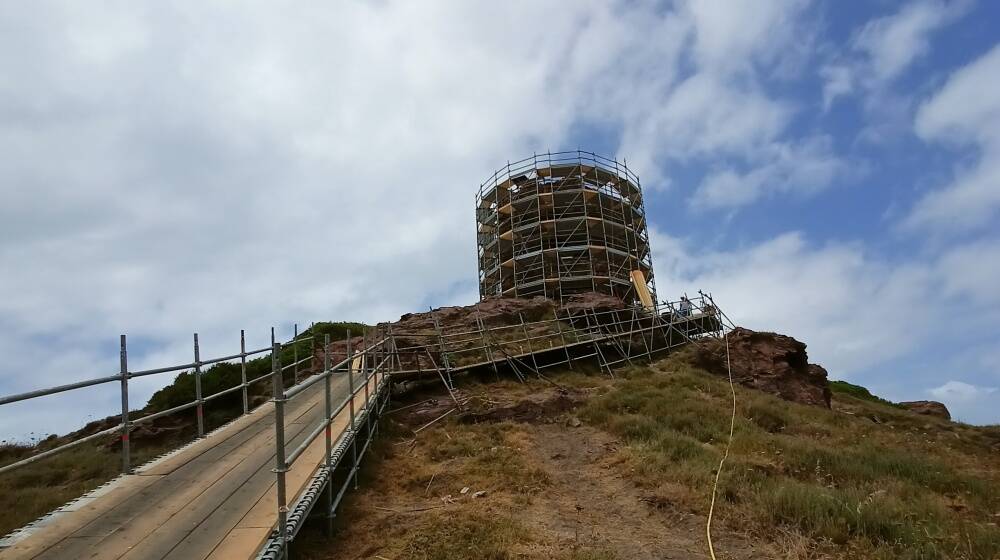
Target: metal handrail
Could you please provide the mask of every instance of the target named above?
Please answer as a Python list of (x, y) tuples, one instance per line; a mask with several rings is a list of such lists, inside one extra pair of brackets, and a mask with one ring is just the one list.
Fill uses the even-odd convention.
[[(393, 345), (391, 336), (375, 336), (369, 345), (367, 335), (360, 351), (354, 354), (349, 330), (347, 336), (347, 355), (345, 359), (331, 366), (329, 336), (325, 337), (322, 347), (324, 364), (322, 371), (308, 379), (285, 390), (283, 372), (290, 367), (281, 365), (281, 344), (275, 344), (272, 353), (272, 372), (275, 440), (275, 463), (277, 510), (276, 532), (266, 548), (275, 547), (283, 551), (289, 541), (289, 534), (294, 535), (299, 517), (289, 521), (289, 511), (286, 490), (286, 474), (294, 463), (316, 440), (320, 435), (325, 433), (326, 456), (324, 461), (325, 467), (318, 467), (328, 482), (332, 480), (333, 461), (332, 454), (333, 444), (332, 423), (346, 408), (350, 408), (350, 425), (338, 435), (338, 441), (346, 442), (349, 438), (353, 444), (354, 465), (350, 476), (356, 477), (358, 461), (357, 443), (354, 437), (357, 427), (355, 400), (363, 389), (365, 396), (361, 417), (368, 419), (371, 405), (371, 384), (374, 379), (376, 400), (384, 393), (386, 371), (385, 366), (391, 363), (394, 353), (386, 350)], [(290, 452), (286, 449), (285, 428), (285, 406), (287, 402), (321, 381), (325, 381), (325, 407), (323, 417)], [(341, 403), (334, 408), (331, 397), (332, 388), (331, 380), (336, 373), (346, 368), (349, 390)], [(363, 382), (356, 387), (354, 382), (355, 362), (359, 360)], [(331, 491), (328, 495), (328, 511), (332, 511), (339, 499), (335, 500)], [(361, 450), (362, 456), (367, 448), (367, 441)], [(342, 488), (338, 496), (343, 494), (346, 488)], [(380, 361), (374, 362), (384, 354)]]
[[(147, 423), (172, 414), (198, 407), (199, 438), (204, 436), (201, 407), (205, 403), (242, 390), (244, 403), (243, 414), (248, 414), (247, 389), (255, 383), (272, 376), (271, 372), (249, 380), (245, 379), (246, 358), (269, 351), (271, 347), (243, 351), (239, 353), (203, 360), (197, 358), (199, 350), (196, 333), (195, 338), (195, 361), (181, 364), (135, 371), (128, 371), (127, 367), (125, 335), (121, 336), (122, 373), (0, 397), (0, 406), (88, 387), (114, 382), (121, 382), (122, 402), (122, 414), (117, 425), (82, 437), (15, 462), (0, 467), (1, 474), (58, 454), (98, 438), (119, 432), (122, 440), (122, 472), (131, 472), (129, 432), (138, 424)], [(137, 418), (129, 418), (128, 379), (163, 373), (195, 369), (197, 389), (196, 400)], [(243, 378), (240, 383), (207, 396), (200, 396), (201, 367), (241, 359)], [(291, 345), (313, 341), (316, 335), (298, 336), (295, 325), (296, 336), (284, 345)], [(293, 367), (313, 359), (312, 355), (296, 362)], [(241, 349), (243, 345), (244, 334), (241, 330)]]

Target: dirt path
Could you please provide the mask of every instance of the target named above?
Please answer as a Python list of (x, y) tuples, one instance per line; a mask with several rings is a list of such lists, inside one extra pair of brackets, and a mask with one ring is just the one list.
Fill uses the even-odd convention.
[[(622, 476), (616, 456), (618, 443), (604, 432), (584, 426), (568, 427), (561, 425), (533, 425), (531, 431), (536, 447), (529, 453), (552, 476), (552, 484), (537, 505), (525, 512), (531, 520), (530, 524), (538, 527), (546, 536), (547, 548), (570, 550), (581, 545), (611, 552), (614, 558), (644, 560), (707, 558), (704, 531), (704, 518), (678, 510), (658, 497), (643, 492)], [(717, 531), (716, 547), (726, 558), (741, 559), (755, 556), (751, 545), (742, 539)]]
[[(451, 558), (598, 560), (707, 559), (703, 518), (635, 486), (628, 478), (615, 439), (603, 431), (583, 425), (566, 406), (565, 397), (546, 390), (529, 395), (517, 394), (504, 397), (494, 393), (485, 412), (467, 418), (495, 420), (472, 424), (451, 417), (412, 437), (412, 431), (451, 406), (443, 399), (396, 416), (395, 436), (383, 441), (361, 490), (352, 495), (339, 517), (339, 532), (328, 542), (315, 526), (307, 529), (295, 543), (299, 559), (438, 559)], [(718, 557), (739, 560), (774, 556), (743, 537), (719, 528), (714, 531)]]

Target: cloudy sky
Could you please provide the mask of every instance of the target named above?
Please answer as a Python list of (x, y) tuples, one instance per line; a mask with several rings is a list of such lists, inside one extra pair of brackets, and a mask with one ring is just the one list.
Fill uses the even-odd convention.
[[(132, 370), (191, 359), (191, 333), (200, 332), (204, 357), (237, 351), (241, 327), (254, 347), (265, 344), (270, 325), (287, 337), (293, 324), (321, 320), (386, 320), (433, 305), (472, 303), (477, 298), (473, 194), (493, 169), (537, 151), (583, 148), (626, 159), (646, 188), (660, 296), (709, 290), (739, 324), (794, 335), (834, 377), (861, 384), (892, 400), (942, 399), (962, 421), (1000, 423), (1000, 27), (1000, 7), (989, 1), (854, 2), (676, 1), (672, 2), (295, 2), (6, 2), (0, 9), (0, 291), (0, 394), (117, 372), (118, 334), (129, 334)], [(20, 437), (73, 428), (86, 419), (116, 412), (118, 389), (111, 385), (0, 409), (0, 435)], [(133, 399), (139, 405), (170, 376), (134, 382)]]

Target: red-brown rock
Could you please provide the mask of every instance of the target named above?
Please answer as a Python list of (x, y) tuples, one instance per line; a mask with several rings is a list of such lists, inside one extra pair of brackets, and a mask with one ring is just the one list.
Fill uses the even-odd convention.
[(944, 404), (936, 401), (911, 401), (907, 402), (900, 402), (899, 405), (918, 414), (943, 418), (949, 420), (951, 419), (950, 412)]
[[(831, 392), (828, 386), (826, 370), (818, 365), (809, 363), (805, 344), (789, 336), (766, 332), (758, 332), (743, 328), (736, 328), (728, 334), (729, 354), (734, 380), (742, 385), (758, 389), (798, 403), (830, 407)], [(690, 359), (693, 365), (717, 375), (727, 376), (726, 345), (725, 340), (705, 339), (694, 346)]]

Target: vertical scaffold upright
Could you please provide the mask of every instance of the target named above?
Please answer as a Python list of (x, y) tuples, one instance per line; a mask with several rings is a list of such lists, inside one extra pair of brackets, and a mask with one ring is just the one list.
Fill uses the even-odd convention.
[(638, 177), (623, 163), (588, 152), (576, 151), (540, 154), (505, 165), (481, 185), (476, 197), (479, 264), (480, 296), (547, 297), (560, 302), (577, 293), (596, 292), (613, 295), (629, 303), (652, 306), (656, 296), (643, 198)]

